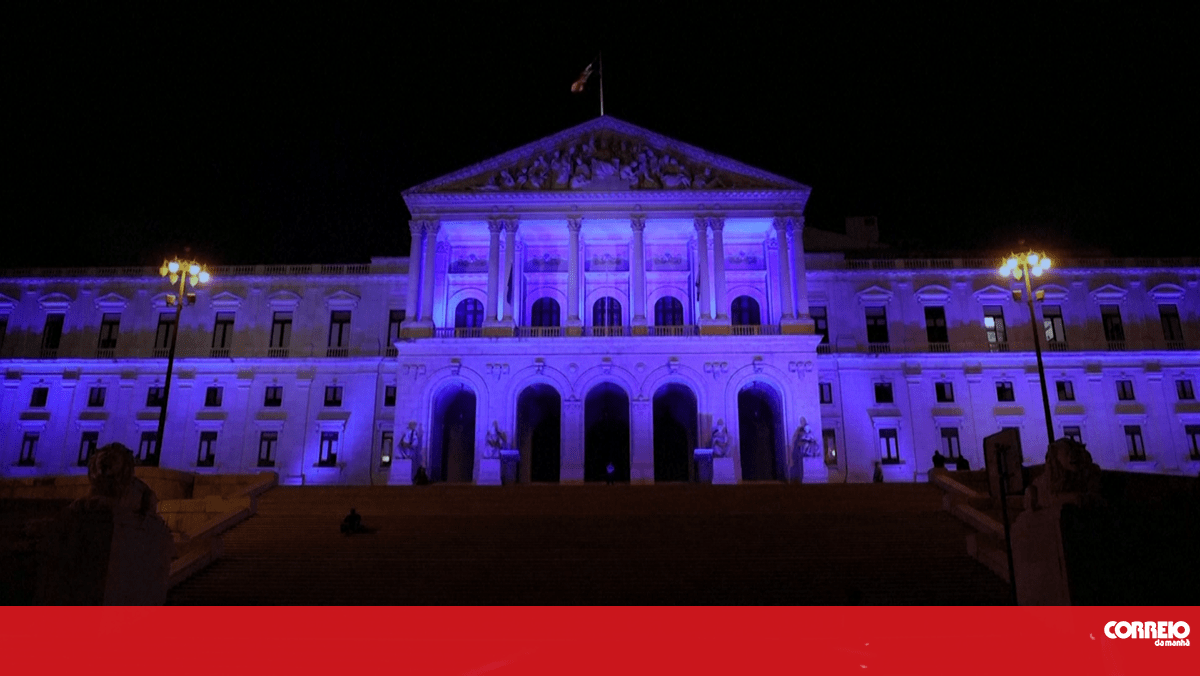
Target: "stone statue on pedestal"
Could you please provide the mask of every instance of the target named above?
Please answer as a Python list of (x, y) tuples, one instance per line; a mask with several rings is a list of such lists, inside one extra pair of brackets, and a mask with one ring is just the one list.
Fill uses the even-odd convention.
[(416, 421), (410, 421), (406, 430), (399, 440), (398, 445), (400, 449), (400, 457), (404, 459), (413, 459), (418, 455), (420, 444), (420, 435), (417, 429), (418, 426)]
[(506, 433), (502, 431), (499, 427), (498, 421), (493, 421), (493, 428), (487, 435), (486, 442), (489, 447), (489, 458), (495, 458), (499, 457), (499, 452), (508, 447), (508, 439)]
[(711, 441), (713, 452), (716, 457), (725, 457), (727, 453), (728, 441), (728, 433), (722, 419), (718, 419), (716, 425), (713, 429), (711, 435)]
[(806, 419), (802, 417), (798, 428), (793, 439), (793, 449), (795, 456), (799, 458), (820, 456), (820, 450), (818, 442), (812, 433), (811, 427), (807, 423)]

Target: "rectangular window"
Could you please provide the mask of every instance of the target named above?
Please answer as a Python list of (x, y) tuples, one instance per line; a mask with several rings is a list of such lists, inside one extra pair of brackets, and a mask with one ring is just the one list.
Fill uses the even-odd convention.
[(958, 428), (941, 428), (940, 432), (942, 440), (942, 451), (944, 456), (948, 458), (961, 458), (961, 449)]
[(60, 345), (65, 316), (62, 314), (51, 314), (46, 317), (42, 338), (41, 346), (43, 349), (54, 350), (58, 349)]
[(280, 407), (282, 402), (283, 392), (283, 388), (280, 386), (269, 386), (265, 388), (264, 401), (264, 407)]
[(1188, 442), (1189, 456), (1192, 461), (1200, 460), (1200, 425), (1185, 425), (1185, 433), (1188, 438)]
[(390, 385), (385, 387), (384, 398), (384, 407), (394, 407), (396, 400), (396, 386)]
[(150, 466), (158, 466), (159, 458), (159, 450), (157, 444), (157, 436), (155, 431), (145, 431), (141, 433), (138, 451), (136, 459), (139, 464)]
[(1063, 426), (1063, 436), (1071, 439), (1079, 443), (1083, 443), (1082, 439), (1081, 428), (1078, 426)]
[(77, 462), (77, 466), (86, 467), (91, 456), (96, 450), (98, 443), (99, 431), (84, 431), (81, 436), (81, 440), (78, 452)]
[(884, 464), (899, 464), (900, 460), (898, 453), (898, 434), (896, 429), (880, 429), (879, 433), (881, 460)]
[(333, 348), (343, 348), (348, 346), (351, 315), (351, 311), (332, 311), (330, 315), (330, 323), (328, 339), (328, 347)]
[(1133, 385), (1131, 380), (1118, 380), (1116, 382), (1118, 398), (1121, 401), (1131, 401), (1135, 399), (1134, 394)]
[(838, 461), (836, 437), (836, 433), (835, 429), (825, 428), (822, 434), (825, 464), (828, 466), (836, 466)]
[(886, 309), (883, 307), (865, 307), (868, 343), (873, 344), (888, 344), (889, 342)]
[(258, 467), (275, 467), (275, 455), (278, 438), (278, 432), (274, 431), (263, 431), (260, 435), (260, 441), (258, 457)]
[(325, 389), (325, 396), (324, 405), (327, 407), (338, 407), (342, 405), (343, 386), (327, 386)]
[(116, 347), (119, 330), (120, 318), (120, 313), (105, 313), (102, 317), (102, 321), (98, 344), (98, 349), (113, 349)]
[(223, 387), (217, 386), (211, 386), (206, 389), (205, 407), (219, 407), (222, 405), (223, 395)]
[(874, 385), (875, 401), (880, 404), (887, 403), (889, 404), (894, 402), (892, 384), (890, 383), (877, 383)]
[(1141, 429), (1139, 425), (1125, 425), (1124, 427), (1127, 444), (1127, 449), (1130, 461), (1142, 461), (1146, 460), (1144, 444)]
[(175, 323), (176, 317), (175, 312), (161, 312), (159, 318), (154, 345), (154, 350), (165, 350), (169, 349), (175, 329)]
[(273, 315), (273, 321), (269, 347), (276, 349), (287, 349), (290, 345), (290, 340), (292, 329), (292, 312), (275, 312)]
[(1055, 381), (1058, 401), (1075, 401), (1075, 398), (1072, 381), (1067, 380)]
[(984, 306), (984, 325), (988, 341), (993, 350), (1000, 351), (1004, 351), (1007, 347), (1007, 335), (1002, 306)]
[(1159, 304), (1160, 318), (1164, 339), (1169, 342), (1183, 342), (1183, 338), (1180, 318), (1177, 306), (1173, 304)]
[(318, 466), (325, 467), (332, 467), (336, 466), (337, 460), (337, 451), (338, 433), (333, 431), (323, 431), (321, 433)]
[(87, 406), (90, 407), (104, 407), (106, 396), (106, 388), (101, 386), (91, 387), (89, 391)]
[(18, 463), (19, 466), (34, 466), (36, 449), (39, 438), (39, 434), (35, 432), (25, 432), (22, 439), (22, 443)]
[(29, 407), (34, 408), (41, 408), (46, 406), (48, 395), (48, 387), (35, 387), (32, 391)]
[(827, 313), (827, 308), (822, 306), (814, 306), (810, 308), (810, 316), (814, 322), (814, 327), (816, 335), (820, 335), (822, 339), (820, 344), (829, 344), (829, 337)]
[(8, 318), (7, 316), (0, 316), (0, 348), (4, 347), (3, 346), (7, 328)]
[(1055, 305), (1043, 305), (1043, 320), (1045, 339), (1048, 343), (1065, 343), (1065, 327), (1062, 316), (1061, 306)]
[(948, 334), (945, 315), (945, 308), (938, 306), (929, 306), (924, 308), (925, 320), (927, 336), (927, 341), (932, 344), (941, 344), (948, 343)]
[(200, 434), (197, 461), (197, 467), (212, 467), (215, 463), (215, 457), (213, 447), (217, 438), (217, 431), (202, 431)]
[(381, 467), (390, 467), (392, 459), (393, 447), (393, 430), (383, 430), (381, 434), (380, 452), (381, 463)]
[(153, 386), (148, 389), (146, 401), (146, 407), (161, 407), (165, 404), (164, 388), (160, 386)]
[(1117, 342), (1126, 340), (1125, 339), (1119, 305), (1101, 305), (1101, 311), (1103, 328), (1106, 340)]
[(235, 313), (229, 312), (217, 312), (215, 318), (211, 348), (216, 349), (229, 349), (232, 343), (234, 319), (235, 319)]
[(819, 384), (819, 388), (820, 404), (833, 404), (832, 387), (832, 383), (823, 382)]
[(1015, 394), (1012, 381), (999, 381), (996, 383), (997, 399), (1000, 402), (1015, 402)]
[(1177, 396), (1179, 400), (1194, 400), (1195, 398), (1192, 380), (1182, 379), (1176, 381)]
[(406, 317), (406, 310), (390, 310), (389, 315), (388, 342), (389, 346), (400, 338), (401, 325)]
[(939, 382), (935, 384), (936, 398), (939, 403), (950, 403), (954, 402), (954, 397), (953, 384), (950, 382)]

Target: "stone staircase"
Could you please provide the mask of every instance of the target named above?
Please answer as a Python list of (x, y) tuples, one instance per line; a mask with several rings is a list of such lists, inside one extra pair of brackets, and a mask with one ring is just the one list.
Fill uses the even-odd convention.
[[(943, 509), (941, 489), (921, 484), (784, 485), (780, 484), (614, 486), (590, 485), (442, 486), (421, 487), (277, 487), (259, 497), (257, 516), (225, 533), (223, 558), (171, 591), (168, 604), (350, 604), (354, 605), (549, 604), (1005, 604), (1008, 600), (1006, 585), (967, 554), (963, 540), (969, 529)], [(372, 533), (346, 537), (338, 532), (339, 522), (355, 506)]]

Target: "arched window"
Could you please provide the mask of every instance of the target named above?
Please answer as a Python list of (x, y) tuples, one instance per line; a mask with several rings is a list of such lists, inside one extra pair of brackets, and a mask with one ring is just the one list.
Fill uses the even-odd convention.
[(618, 327), (622, 325), (621, 310), (621, 305), (616, 299), (609, 297), (605, 297), (596, 301), (593, 306), (593, 326), (600, 327)]
[(681, 301), (674, 297), (670, 296), (663, 296), (655, 303), (655, 326), (682, 326), (684, 323), (683, 308)]
[(760, 308), (758, 302), (753, 298), (749, 296), (739, 296), (732, 302), (731, 309), (731, 317), (733, 325), (749, 326), (751, 325), (756, 326), (761, 324)]
[(556, 327), (560, 326), (560, 305), (552, 298), (548, 297), (544, 297), (537, 300), (532, 306), (531, 319), (531, 326), (536, 327)]
[(469, 298), (462, 301), (457, 305), (455, 313), (455, 328), (478, 328), (483, 326), (483, 319), (484, 313), (483, 304), (477, 299)]

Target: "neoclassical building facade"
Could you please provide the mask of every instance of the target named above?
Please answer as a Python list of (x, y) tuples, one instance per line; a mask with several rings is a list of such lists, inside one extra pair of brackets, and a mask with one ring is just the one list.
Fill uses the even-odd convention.
[[(845, 235), (805, 227), (806, 186), (606, 116), (403, 192), (412, 215), (410, 256), (357, 265), (211, 266), (213, 279), (179, 317), (166, 305), (170, 287), (155, 269), (117, 268), (5, 271), (0, 279), (0, 473), (7, 478), (83, 473), (90, 450), (116, 440), (136, 449), (142, 462), (199, 472), (277, 471), (285, 484), (411, 484), (420, 468), (434, 481), (498, 483), (597, 481), (869, 481), (878, 462), (888, 481), (921, 480), (935, 450), (982, 465), (981, 439), (1004, 428), (1017, 428), (1029, 462), (1039, 462), (1047, 440), (1029, 313), (1012, 295), (1017, 283), (998, 276), (998, 260), (889, 258), (869, 219), (851, 219)], [(1079, 437), (1103, 468), (1193, 474), (1200, 470), (1200, 409), (1193, 386), (1200, 369), (1200, 259), (1076, 260), (1058, 256), (1050, 273), (1038, 279), (1038, 317), (1055, 435)], [(170, 393), (163, 397), (171, 334), (179, 338)], [(168, 413), (161, 448), (155, 435), (164, 398)]]

